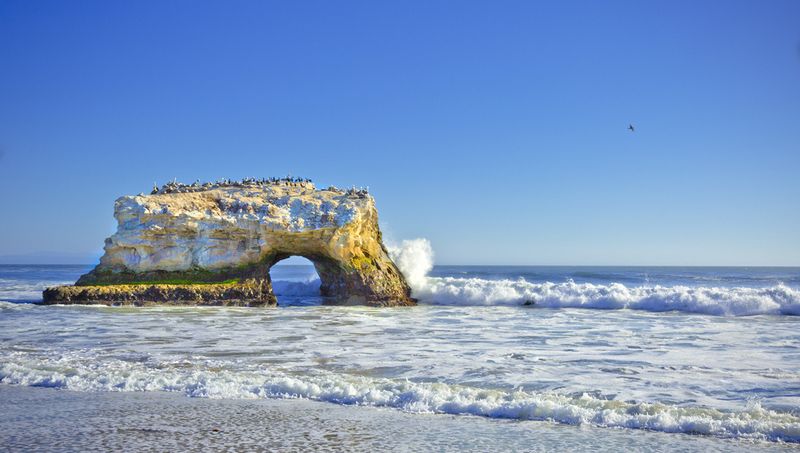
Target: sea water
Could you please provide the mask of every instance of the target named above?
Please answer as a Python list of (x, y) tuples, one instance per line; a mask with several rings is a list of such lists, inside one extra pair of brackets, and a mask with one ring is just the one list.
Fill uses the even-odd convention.
[(434, 266), (424, 258), (414, 259), (413, 243), (392, 252), (420, 301), (417, 307), (387, 309), (329, 306), (318, 295), (319, 284), (312, 266), (275, 266), (271, 272), (279, 308), (35, 306), (45, 286), (72, 282), (92, 266), (0, 266), (0, 382), (4, 385), (46, 387), (84, 392), (176, 392), (187, 397), (233, 400), (302, 398), (340, 406), (377, 407), (409, 414), (444, 414), (512, 420), (542, 420), (568, 427), (577, 425), (599, 430), (658, 431), (711, 438), (800, 443), (800, 281), (800, 268), (594, 267), (512, 266)]

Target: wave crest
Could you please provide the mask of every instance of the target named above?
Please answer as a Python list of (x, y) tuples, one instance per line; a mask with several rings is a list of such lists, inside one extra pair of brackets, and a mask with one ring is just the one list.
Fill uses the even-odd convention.
[(341, 404), (387, 407), (418, 413), (464, 414), (520, 420), (546, 420), (575, 425), (584, 424), (732, 437), (800, 442), (800, 416), (765, 409), (755, 402), (738, 411), (721, 411), (713, 408), (676, 406), (658, 403), (636, 403), (598, 398), (588, 394), (575, 396), (549, 392), (533, 392), (518, 390), (486, 389), (454, 384), (417, 382), (405, 380), (346, 375), (327, 372), (297, 375), (269, 369), (229, 370), (224, 362), (192, 363), (149, 362), (90, 359), (79, 354), (58, 355), (51, 357), (28, 353), (14, 352), (3, 356), (0, 362), (0, 384), (53, 387), (79, 391), (179, 391), (191, 397), (226, 398), (304, 398)]
[(433, 269), (434, 255), (430, 242), (426, 239), (417, 238), (388, 246), (390, 255), (412, 288), (412, 295), (423, 303), (438, 305), (532, 305), (553, 308), (630, 309), (657, 312), (674, 311), (715, 315), (740, 316), (765, 314), (780, 315), (800, 315), (800, 290), (781, 284), (764, 288), (742, 287), (682, 286), (630, 286), (617, 282), (605, 284), (577, 283), (573, 281), (533, 283), (521, 278), (516, 280), (506, 279), (492, 280), (479, 278), (431, 277), (427, 274)]
[(389, 244), (387, 247), (390, 256), (406, 279), (412, 289), (416, 290), (420, 288), (424, 288), (427, 284), (427, 275), (433, 268), (434, 258), (432, 246), (428, 240), (423, 238), (416, 238), (418, 239), (404, 240), (399, 244)]
[(800, 315), (800, 291), (783, 285), (764, 288), (731, 287), (645, 286), (630, 287), (620, 283), (601, 284), (566, 282), (531, 283), (523, 279), (513, 280), (488, 280), (476, 278), (428, 277), (424, 286), (415, 288), (415, 294), (423, 303), (450, 305), (518, 305), (527, 304), (552, 308), (632, 309), (657, 312), (676, 311), (717, 315), (740, 316), (764, 314), (785, 315)]

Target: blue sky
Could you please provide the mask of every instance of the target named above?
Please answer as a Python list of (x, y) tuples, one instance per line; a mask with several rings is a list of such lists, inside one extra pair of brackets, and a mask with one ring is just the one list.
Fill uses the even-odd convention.
[(0, 7), (0, 256), (33, 256), (40, 261), (87, 261), (99, 256), (104, 238), (114, 232), (113, 201), (120, 195), (147, 192), (155, 181), (294, 175), (309, 177), (321, 184), (369, 186), (378, 203), (382, 225), (394, 240), (424, 236), (432, 241), (438, 264), (800, 265), (800, 1), (463, 2), (260, 2), (121, 1), (37, 2), (5, 0)]

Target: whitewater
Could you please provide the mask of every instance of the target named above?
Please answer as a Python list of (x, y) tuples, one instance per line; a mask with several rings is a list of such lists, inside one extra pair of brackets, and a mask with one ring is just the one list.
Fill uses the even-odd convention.
[(164, 307), (142, 308), (34, 305), (44, 286), (73, 281), (88, 266), (0, 266), (0, 385), (24, 387), (46, 387), (92, 394), (111, 392), (174, 392), (188, 397), (227, 400), (282, 399), (314, 400), (347, 407), (381, 407), (413, 414), (450, 414), (570, 425), (655, 431), (771, 443), (800, 443), (800, 268), (725, 268), (504, 266), (435, 266), (429, 242), (415, 239), (390, 247), (390, 252), (411, 285), (419, 307), (396, 309), (328, 306), (318, 295), (319, 282), (311, 266), (276, 266), (271, 272), (280, 307), (273, 309)]
[[(443, 267), (437, 276), (429, 275), (433, 268), (433, 249), (426, 239), (405, 240), (390, 249), (390, 253), (414, 289), (414, 296), (429, 304), (458, 305), (533, 305), (550, 308), (627, 309), (661, 312), (670, 311), (738, 316), (764, 314), (787, 315), (800, 315), (800, 291), (797, 286), (800, 280), (796, 269), (766, 268), (704, 268), (571, 267), (567, 266), (546, 268), (502, 266), (498, 267), (460, 266)], [(468, 274), (491, 275), (495, 278), (468, 277)], [(505, 274), (521, 274), (515, 279), (503, 278)], [(583, 278), (584, 282), (576, 283), (572, 278)], [(548, 281), (548, 277), (565, 281)], [(461, 275), (448, 276), (448, 272)]]

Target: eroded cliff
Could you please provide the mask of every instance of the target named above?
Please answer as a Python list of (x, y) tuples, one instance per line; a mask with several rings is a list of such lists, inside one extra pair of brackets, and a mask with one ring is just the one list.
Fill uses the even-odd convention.
[[(269, 268), (278, 261), (293, 255), (303, 256), (313, 262), (320, 277), (322, 295), (341, 303), (377, 305), (411, 305), (410, 289), (383, 246), (374, 199), (364, 191), (331, 188), (318, 190), (309, 182), (284, 181), (262, 183), (257, 181), (211, 185), (180, 186), (177, 190), (154, 190), (154, 194), (122, 197), (115, 202), (115, 216), (118, 222), (117, 232), (105, 241), (105, 253), (96, 268), (79, 279), (76, 285), (48, 289), (44, 295), (45, 303), (73, 302), (118, 303), (159, 303), (168, 301), (175, 294), (180, 294), (184, 303), (229, 303), (260, 305), (275, 303), (269, 276)], [(156, 300), (148, 300), (154, 294), (159, 295)], [(226, 295), (225, 287), (235, 292)]]

